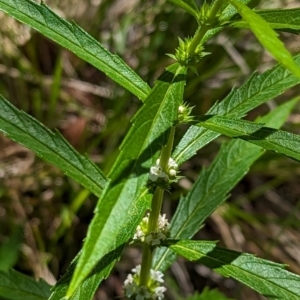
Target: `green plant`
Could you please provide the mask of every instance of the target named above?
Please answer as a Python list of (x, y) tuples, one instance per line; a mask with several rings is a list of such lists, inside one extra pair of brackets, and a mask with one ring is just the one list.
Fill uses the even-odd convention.
[[(224, 276), (234, 278), (269, 298), (282, 299), (298, 299), (300, 294), (300, 277), (285, 270), (283, 265), (264, 260), (251, 255), (217, 247), (215, 242), (190, 240), (201, 227), (206, 218), (222, 203), (226, 200), (230, 191), (247, 172), (252, 163), (267, 150), (275, 151), (296, 160), (300, 160), (300, 136), (279, 130), (300, 98), (290, 100), (255, 122), (246, 121), (241, 119), (251, 110), (277, 96), (300, 82), (300, 55), (292, 57), (278, 38), (274, 30), (300, 33), (299, 9), (285, 10), (252, 10), (245, 5), (251, 1), (225, 0), (216, 0), (198, 7), (193, 0), (174, 0), (170, 1), (192, 14), (199, 26), (193, 37), (179, 40), (179, 47), (169, 56), (175, 60), (157, 80), (152, 89), (116, 55), (109, 52), (78, 26), (59, 17), (44, 4), (37, 4), (29, 0), (0, 0), (0, 9), (22, 22), (27, 24), (74, 53), (105, 73), (109, 77), (140, 99), (144, 103), (133, 118), (131, 127), (120, 147), (119, 155), (107, 176), (87, 157), (81, 155), (72, 148), (58, 132), (54, 133), (30, 116), (16, 108), (1, 95), (0, 102), (0, 129), (5, 135), (29, 148), (42, 158), (58, 167), (99, 198), (94, 217), (91, 223), (82, 250), (74, 260), (66, 273), (52, 289), (50, 295), (49, 288), (44, 282), (36, 283), (13, 270), (1, 273), (0, 296), (12, 299), (63, 299), (91, 299), (101, 281), (108, 277), (115, 263), (128, 243), (135, 242), (143, 244), (143, 257), (141, 266), (134, 269), (134, 274), (128, 276), (124, 288), (126, 296), (133, 299), (163, 299), (164, 288), (160, 286), (163, 273), (179, 255), (207, 266)], [(197, 65), (208, 53), (204, 52), (205, 42), (227, 27), (250, 28), (260, 42), (280, 64), (261, 74), (254, 73), (241, 88), (234, 89), (225, 99), (214, 105), (204, 116), (191, 116), (192, 108), (183, 101), (187, 71), (199, 72)], [(191, 190), (180, 202), (171, 224), (160, 214), (164, 194), (172, 182), (178, 182), (178, 166), (193, 156), (200, 149), (216, 138), (221, 134), (235, 139), (223, 145), (218, 155), (208, 169), (203, 169)], [(173, 151), (173, 144), (176, 127), (183, 123), (191, 125)]]

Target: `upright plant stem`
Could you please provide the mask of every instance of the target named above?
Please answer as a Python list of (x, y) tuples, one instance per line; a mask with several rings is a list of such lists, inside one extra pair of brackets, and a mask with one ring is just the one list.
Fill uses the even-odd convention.
[[(158, 187), (157, 187), (154, 193), (151, 207), (151, 211), (149, 217), (148, 227), (147, 234), (149, 234), (154, 231), (156, 230), (158, 219), (160, 213), (164, 192), (164, 190)], [(144, 243), (141, 268), (140, 279), (140, 285), (147, 286), (148, 281), (150, 273), (150, 271), (152, 263), (153, 251), (151, 248), (151, 246), (146, 243)]]
[(211, 29), (213, 26), (214, 21), (224, 1), (225, 0), (215, 0), (212, 6), (208, 16), (206, 20), (204, 20), (203, 24), (199, 27), (194, 36), (189, 47), (188, 51), (189, 55), (193, 55), (197, 47), (201, 42), (201, 41), (209, 29)]
[[(155, 190), (151, 206), (151, 211), (149, 215), (149, 220), (148, 225), (147, 234), (157, 230), (157, 225), (161, 209), (164, 193), (164, 189), (157, 187)], [(153, 255), (153, 248), (145, 242), (143, 250), (141, 269), (139, 286), (147, 286), (149, 278)], [(170, 158), (173, 145), (175, 131), (175, 127), (172, 127), (169, 136), (167, 144), (162, 148), (160, 159), (160, 164), (164, 172), (168, 171), (167, 170), (168, 164)]]
[(162, 149), (160, 160), (160, 164), (164, 172), (166, 172), (168, 167), (169, 159), (171, 156), (175, 132), (175, 127), (173, 126), (170, 131), (168, 141), (167, 143)]
[(224, 0), (215, 0), (210, 11), (209, 18), (210, 23), (216, 16), (221, 8), (223, 4)]

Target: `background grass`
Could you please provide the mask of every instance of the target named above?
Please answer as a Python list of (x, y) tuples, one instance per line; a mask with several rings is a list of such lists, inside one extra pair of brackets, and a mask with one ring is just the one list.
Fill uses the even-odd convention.
[[(0, 93), (17, 106), (35, 117), (51, 128), (58, 128), (74, 147), (82, 153), (86, 153), (107, 173), (114, 161), (120, 144), (130, 125), (130, 119), (141, 104), (137, 99), (105, 77), (102, 73), (52, 42), (0, 12)], [(43, 162), (32, 153), (0, 135), (0, 269), (4, 270), (11, 267), (38, 278), (42, 278), (53, 284), (64, 271), (81, 246), (96, 203), (97, 199), (57, 169)], [(300, 274), (300, 236), (299, 232), (300, 204), (300, 165), (289, 159), (269, 152), (256, 162), (251, 171), (233, 191), (230, 199), (209, 218), (206, 225), (195, 237), (201, 239), (220, 240), (220, 245), (241, 251), (254, 253), (261, 257), (288, 264), (291, 271)], [(79, 0), (48, 0), (47, 4), (69, 20), (74, 20), (108, 48), (111, 52), (116, 52), (151, 85), (165, 67), (173, 61), (164, 53), (173, 53), (178, 43), (177, 37), (192, 36), (197, 24), (188, 15), (165, 1)], [(198, 68), (199, 77), (189, 73), (185, 100), (195, 106), (193, 114), (204, 114), (214, 102), (225, 97), (232, 87), (241, 85), (254, 70), (262, 71), (274, 65), (274, 61), (261, 48), (249, 31), (229, 29), (220, 34), (206, 45), (205, 51), (213, 53), (201, 61)], [(222, 278), (202, 266), (178, 260), (166, 275), (167, 294), (166, 299), (175, 300), (184, 299), (195, 291), (201, 291), (206, 285), (220, 290), (225, 294), (238, 300), (264, 299), (232, 280)], [(225, 138), (220, 138), (203, 149), (191, 160), (180, 167), (184, 177), (168, 196), (164, 206), (164, 210), (170, 217), (175, 209), (180, 195), (187, 192), (203, 166), (209, 165)], [(103, 300), (122, 296), (122, 285), (128, 271), (140, 261), (140, 250), (135, 248), (128, 248), (112, 274), (99, 289), (95, 298)], [(266, 113), (278, 104), (299, 94), (299, 86), (278, 98), (250, 113), (248, 118), (252, 120), (258, 115)], [(298, 106), (284, 128), (299, 134), (300, 111)], [(281, 34), (292, 53), (299, 52), (300, 37), (289, 34)], [(296, 1), (277, 1), (264, 1), (264, 6), (270, 8), (300, 6)], [(187, 128), (183, 125), (176, 135), (177, 142)]]

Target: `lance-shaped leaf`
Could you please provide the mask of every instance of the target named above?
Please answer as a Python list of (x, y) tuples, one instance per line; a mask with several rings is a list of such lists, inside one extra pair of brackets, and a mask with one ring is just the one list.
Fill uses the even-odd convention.
[(273, 128), (265, 127), (264, 128), (264, 124), (257, 124), (249, 121), (241, 120), (235, 120), (227, 117), (217, 116), (206, 116), (204, 121), (200, 121), (199, 125), (212, 130), (229, 137), (238, 138), (242, 139), (262, 147), (267, 150), (271, 150), (285, 155), (298, 161), (300, 161), (300, 135), (293, 134), (289, 132), (277, 130)]
[[(300, 8), (296, 8), (292, 9), (284, 9), (256, 10), (255, 12), (263, 18), (270, 26), (272, 28), (278, 31), (283, 31), (298, 34), (300, 33)], [(238, 28), (250, 28), (249, 24), (243, 20), (238, 20), (233, 22), (229, 25)]]
[(43, 3), (39, 4), (30, 0), (0, 0), (0, 9), (16, 19), (30, 26), (52, 40), (76, 54), (77, 56), (91, 64), (103, 72), (109, 77), (142, 100), (146, 98), (150, 90), (149, 86), (119, 57), (111, 53), (106, 49), (97, 41), (77, 25), (74, 23), (71, 24), (56, 14)]
[[(300, 82), (300, 80), (289, 72), (282, 66), (279, 65), (261, 74), (254, 73), (248, 80), (246, 83), (239, 88), (232, 90), (225, 99), (213, 106), (206, 114), (215, 114), (229, 116), (233, 118), (242, 118), (246, 113), (273, 98), (281, 94), (288, 89), (294, 86)], [(220, 135), (207, 129), (195, 126), (191, 126), (182, 139), (176, 148), (172, 156), (180, 164), (196, 154), (196, 152), (214, 139)], [(300, 67), (300, 55), (294, 57), (296, 62)]]
[[(171, 223), (170, 232), (170, 236), (175, 239), (188, 239), (193, 237), (195, 233), (199, 231), (206, 220), (216, 208), (228, 198), (230, 192), (234, 187), (248, 172), (251, 165), (264, 153), (264, 149), (260, 147), (242, 140), (233, 140), (222, 146), (217, 156), (208, 169), (203, 168), (198, 178), (187, 195), (181, 199)], [(265, 116), (258, 118), (259, 122), (264, 122), (269, 126), (275, 128), (280, 128), (288, 117), (294, 107), (300, 99), (300, 96), (277, 107)], [(154, 258), (153, 268), (164, 272), (172, 263), (177, 257), (170, 248), (161, 247), (156, 252)]]
[(156, 158), (161, 147), (166, 143), (169, 130), (176, 120), (178, 107), (182, 101), (183, 93), (185, 82), (186, 68), (176, 63), (167, 68), (163, 74), (157, 81), (152, 91), (142, 107), (134, 117), (132, 126), (121, 146), (121, 151), (109, 176), (111, 180), (107, 186), (96, 209), (95, 215), (89, 228), (82, 252), (75, 270), (67, 295), (71, 296), (100, 260), (118, 243), (117, 238), (126, 221), (130, 209), (134, 200), (146, 192), (146, 184), (150, 167)]
[(275, 59), (283, 65), (289, 70), (293, 73), (300, 78), (300, 69), (295, 63), (291, 54), (285, 47), (281, 40), (277, 36), (277, 34), (270, 26), (265, 20), (248, 7), (242, 3), (236, 0), (229, 0), (230, 4), (231, 4), (238, 10), (239, 14), (243, 17), (244, 21), (248, 23), (251, 30), (257, 38), (264, 48), (266, 48)]
[(182, 240), (170, 246), (173, 251), (191, 261), (196, 261), (212, 269), (223, 276), (233, 278), (248, 286), (266, 297), (271, 299), (294, 300), (298, 300), (300, 293), (300, 276), (285, 270), (285, 265), (276, 263), (263, 259), (258, 258), (252, 254), (242, 253), (217, 247), (216, 242), (204, 241), (189, 241)]
[(193, 16), (194, 16), (197, 21), (198, 17), (198, 14), (199, 10), (194, 0), (169, 0), (167, 1), (171, 2), (177, 6), (181, 7), (183, 9), (189, 13)]
[(19, 300), (47, 300), (50, 294), (50, 286), (45, 282), (41, 280), (40, 281), (36, 281), (32, 278), (22, 274), (12, 269), (7, 272), (0, 271), (0, 297), (3, 297), (4, 299)]
[(91, 161), (86, 157), (79, 154), (58, 132), (54, 133), (34, 118), (24, 112), (20, 111), (0, 95), (0, 131), (13, 140), (33, 151), (40, 157), (50, 163), (56, 166), (60, 169), (67, 175), (75, 180), (96, 195), (100, 197), (102, 190), (106, 184), (107, 180), (99, 168)]
[[(128, 218), (117, 239), (116, 248), (113, 249), (99, 261), (91, 273), (78, 288), (70, 300), (92, 300), (94, 295), (98, 288), (102, 280), (108, 277), (116, 261), (118, 261), (127, 242), (131, 238), (139, 224), (139, 220), (144, 216), (144, 211), (150, 208), (151, 199), (151, 195), (143, 195), (135, 200), (128, 214)], [(61, 300), (65, 296), (73, 275), (75, 267), (79, 257), (79, 253), (69, 267), (67, 271), (52, 289), (52, 293), (49, 300)]]

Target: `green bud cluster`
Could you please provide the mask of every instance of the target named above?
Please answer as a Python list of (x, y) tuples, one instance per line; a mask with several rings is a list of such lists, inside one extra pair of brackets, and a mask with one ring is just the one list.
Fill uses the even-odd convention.
[(191, 114), (193, 107), (191, 107), (186, 103), (182, 103), (178, 108), (178, 123), (183, 123), (187, 124), (193, 121), (193, 116), (191, 116)]
[(201, 25), (211, 25), (209, 21), (210, 17), (211, 6), (205, 2), (201, 7), (199, 12), (198, 15), (198, 23)]
[(192, 41), (192, 38), (185, 38), (183, 41), (180, 37), (179, 39), (179, 46), (175, 51), (175, 55), (171, 54), (166, 54), (170, 57), (177, 61), (182, 65), (193, 68), (197, 62), (198, 63), (201, 59), (203, 57), (209, 53), (203, 52), (204, 48), (201, 44), (199, 44), (193, 54), (189, 53), (189, 48)]

